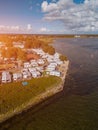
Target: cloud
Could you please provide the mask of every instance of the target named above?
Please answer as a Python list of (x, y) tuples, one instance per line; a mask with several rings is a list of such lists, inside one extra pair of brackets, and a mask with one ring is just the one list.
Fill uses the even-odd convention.
[(27, 29), (28, 31), (32, 30), (32, 25), (30, 24), (27, 25)]
[(57, 20), (62, 22), (66, 31), (71, 32), (69, 33), (76, 32), (81, 32), (79, 33), (84, 32), (84, 33), (87, 32), (91, 32), (98, 31), (98, 7), (97, 9), (98, 5), (98, 1), (96, 0), (85, 0), (84, 3), (78, 4), (74, 3), (73, 0), (59, 0), (59, 1), (54, 3), (54, 2), (47, 3), (49, 2), (45, 1), (44, 1), (41, 6), (42, 10), (44, 14), (44, 20), (52, 21), (56, 21)]
[(42, 8), (43, 12), (49, 12), (53, 10), (56, 10), (58, 8), (57, 5), (58, 4), (52, 3), (48, 4), (47, 0), (46, 2), (45, 0), (42, 4)]
[(40, 30), (40, 32), (47, 32), (48, 30), (44, 27), (43, 26)]
[(41, 27), (43, 28), (40, 28), (40, 32), (43, 33), (51, 33), (56, 31), (52, 30), (51, 30), (45, 27)]
[(0, 31), (19, 31), (20, 29), (21, 28), (17, 25), (18, 26), (10, 26), (0, 25)]
[(32, 28), (31, 24), (27, 24), (27, 26), (26, 27), (22, 27), (21, 25), (21, 27), (18, 25), (14, 26), (10, 26), (6, 25), (7, 26), (3, 25), (0, 25), (0, 33), (22, 33), (26, 32), (27, 33), (32, 32)]

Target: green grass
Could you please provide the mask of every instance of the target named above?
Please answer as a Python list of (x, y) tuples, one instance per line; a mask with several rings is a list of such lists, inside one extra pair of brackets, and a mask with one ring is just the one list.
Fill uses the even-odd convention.
[[(7, 124), (3, 126), (1, 130), (6, 130), (3, 128), (7, 128), (7, 130), (44, 130), (42, 129), (49, 130), (98, 130), (98, 89), (97, 92), (93, 92), (92, 94), (88, 95), (81, 96), (77, 95), (72, 95), (63, 97), (56, 102), (48, 105), (48, 107), (44, 107), (44, 108), (35, 113), (33, 113), (33, 110), (29, 111), (23, 115), (21, 116), (17, 116), (16, 118)], [(10, 125), (8, 124), (10, 123)]]
[(49, 77), (44, 77), (36, 79), (28, 80), (28, 82), (27, 80), (28, 84), (27, 86), (23, 86), (22, 83), (23, 82), (19, 82), (15, 83), (17, 82), (12, 83), (4, 84), (0, 86), (0, 114), (3, 114), (11, 110), (13, 110), (18, 106), (29, 101), (32, 98), (41, 93), (46, 91), (46, 89), (53, 86), (54, 85), (56, 85), (61, 82), (60, 78), (51, 76)]

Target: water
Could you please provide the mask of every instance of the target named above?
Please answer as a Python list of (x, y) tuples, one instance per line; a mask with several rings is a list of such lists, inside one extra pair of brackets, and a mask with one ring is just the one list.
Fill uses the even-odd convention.
[(70, 65), (65, 85), (64, 91), (51, 98), (47, 101), (41, 104), (34, 108), (32, 108), (26, 112), (24, 112), (21, 114), (15, 117), (4, 123), (0, 126), (2, 130), (44, 130), (42, 129), (49, 130), (98, 130), (98, 100), (98, 39), (96, 38), (82, 39), (78, 38), (78, 39), (73, 38), (75, 39), (58, 39), (56, 40), (54, 45), (53, 45), (57, 51), (67, 56), (70, 61)]
[[(62, 39), (58, 40), (54, 46), (58, 52), (63, 53), (61, 54), (67, 55), (69, 60), (70, 60), (71, 66), (70, 64), (69, 74), (73, 79), (74, 80), (74, 84), (76, 88), (75, 91), (76, 89), (75, 93), (83, 94), (91, 92), (92, 91), (97, 87), (98, 83), (98, 51), (98, 39), (93, 38), (87, 39), (82, 39), (78, 38), (80, 39)], [(82, 86), (82, 89), (84, 86), (84, 90), (83, 88), (81, 92), (80, 90)], [(82, 92), (83, 90), (83, 93)]]

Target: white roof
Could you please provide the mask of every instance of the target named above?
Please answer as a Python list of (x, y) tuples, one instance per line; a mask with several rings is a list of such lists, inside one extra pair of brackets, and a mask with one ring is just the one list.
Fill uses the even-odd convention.
[(29, 64), (27, 65), (31, 64), (28, 62), (24, 62), (24, 64)]
[(36, 68), (29, 68), (29, 71), (32, 72), (36, 71)]
[(60, 72), (55, 70), (56, 71), (50, 71), (50, 75), (59, 76), (61, 75)]

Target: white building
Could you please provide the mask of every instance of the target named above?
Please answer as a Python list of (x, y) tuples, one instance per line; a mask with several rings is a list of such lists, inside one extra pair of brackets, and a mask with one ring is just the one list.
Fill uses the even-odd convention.
[(31, 74), (33, 78), (37, 78), (37, 74), (38, 73), (35, 72), (31, 73)]
[(31, 62), (31, 66), (34, 67), (38, 66), (38, 63), (34, 60), (29, 61)]
[(63, 64), (63, 61), (58, 60), (56, 63), (59, 65)]
[(40, 71), (38, 72), (43, 72), (44, 70), (43, 66), (38, 66), (40, 67), (36, 67), (36, 70)]
[(24, 45), (23, 44), (17, 45), (18, 44), (14, 45), (14, 47), (23, 49), (24, 47)]
[(52, 62), (51, 61), (50, 66), (55, 66), (56, 68), (57, 64), (56, 62)]
[(80, 38), (80, 35), (76, 35), (73, 37), (77, 38)]
[(13, 45), (14, 47), (23, 49), (24, 48), (24, 44), (20, 42), (13, 42)]
[(28, 75), (25, 71), (23, 74), (23, 79), (27, 79), (28, 77)]
[(3, 72), (2, 73), (2, 83), (12, 82), (11, 81), (11, 74), (9, 72), (5, 71)]
[(52, 65), (48, 65), (46, 68), (46, 71), (52, 71), (56, 69), (56, 66)]
[(46, 59), (47, 57), (48, 56), (44, 54), (42, 57), (42, 59)]
[(59, 58), (60, 56), (60, 54), (56, 52), (54, 55), (55, 58)]
[(13, 73), (13, 80), (16, 81), (20, 79), (22, 79), (22, 73)]
[(37, 62), (38, 64), (43, 65), (44, 64), (44, 60), (40, 59), (38, 59)]
[(30, 63), (36, 62), (35, 58), (34, 60), (30, 60)]
[(30, 72), (35, 72), (36, 70), (36, 68), (29, 68), (29, 72), (32, 73)]
[(49, 63), (53, 62), (53, 59), (48, 57), (47, 60)]
[(21, 73), (23, 74), (23, 79), (26, 79), (31, 77), (31, 73), (28, 71), (29, 72), (25, 72)]
[(30, 68), (31, 66), (32, 65), (28, 62), (25, 62), (24, 64), (24, 68)]
[(61, 75), (62, 74), (58, 71), (50, 71), (49, 75), (50, 74), (51, 75), (60, 77)]
[(42, 49), (38, 48), (40, 49), (33, 49), (33, 51), (37, 53), (37, 54), (41, 56), (45, 55), (45, 53)]
[(34, 71), (36, 72), (31, 72), (31, 74), (33, 78), (36, 78), (42, 75), (41, 74), (39, 71)]
[(28, 72), (28, 68), (24, 68), (20, 71), (23, 73), (24, 72)]

